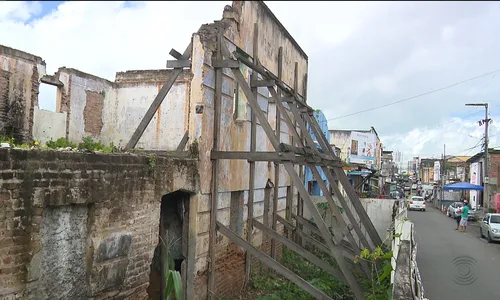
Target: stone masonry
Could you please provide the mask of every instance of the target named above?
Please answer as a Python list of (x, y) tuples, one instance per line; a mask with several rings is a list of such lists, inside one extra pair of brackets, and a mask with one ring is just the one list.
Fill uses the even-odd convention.
[(199, 181), (195, 160), (186, 159), (180, 160), (156, 157), (156, 169), (152, 170), (146, 156), (127, 155), (66, 153), (68, 152), (0, 149), (0, 177), (1, 181), (0, 202), (0, 299), (122, 299), (145, 299), (153, 253), (158, 240), (160, 200), (162, 196), (179, 189), (193, 193)]

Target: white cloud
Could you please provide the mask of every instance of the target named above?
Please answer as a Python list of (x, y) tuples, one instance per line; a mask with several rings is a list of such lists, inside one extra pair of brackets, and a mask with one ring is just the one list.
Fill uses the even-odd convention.
[(40, 2), (36, 1), (0, 1), (0, 20), (23, 21), (23, 22), (29, 20), (31, 16), (38, 15), (41, 11), (41, 6)]
[[(472, 115), (467, 118), (450, 118), (440, 124), (442, 126), (426, 126), (423, 124), (404, 134), (398, 135), (381, 135), (385, 148), (402, 151), (407, 159), (411, 157), (443, 153), (443, 146), (446, 145), (446, 155), (459, 155), (472, 156), (482, 150), (482, 141), (484, 134), (484, 125), (479, 126), (478, 121), (484, 118), (483, 111), (479, 110), (476, 114)], [(500, 148), (500, 125), (494, 122), (489, 125), (489, 148)], [(496, 115), (489, 115), (493, 119), (500, 119), (500, 114)]]

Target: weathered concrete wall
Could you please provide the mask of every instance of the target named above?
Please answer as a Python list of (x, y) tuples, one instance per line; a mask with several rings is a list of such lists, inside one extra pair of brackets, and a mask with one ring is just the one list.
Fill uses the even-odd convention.
[(340, 158), (346, 162), (349, 156), (351, 144), (350, 143), (351, 138), (350, 131), (332, 130), (330, 130), (330, 143), (334, 145), (339, 148), (340, 148)]
[[(383, 199), (361, 198), (361, 202), (370, 219), (382, 240), (386, 238), (388, 234), (388, 230), (391, 226), (393, 209), (394, 205), (398, 200), (388, 199)], [(329, 209), (326, 221), (329, 225), (335, 224), (335, 219)], [(313, 199), (316, 204), (327, 202), (324, 196), (314, 196)], [(313, 217), (307, 207), (304, 207), (304, 218), (309, 219)], [(362, 224), (352, 205), (349, 205), (349, 209), (352, 211), (356, 218), (359, 226)], [(344, 212), (343, 214), (344, 218), (348, 224), (350, 223)], [(355, 239), (359, 244), (359, 239), (352, 230)], [(362, 233), (363, 231), (367, 237), (367, 234), (364, 228), (362, 228)], [(339, 206), (341, 205), (337, 202)]]
[[(77, 299), (121, 297), (132, 299), (144, 299), (149, 280), (150, 266), (158, 237), (160, 200), (163, 195), (180, 189), (192, 193), (193, 204), (198, 202), (199, 178), (196, 160), (177, 160), (158, 157), (155, 169), (151, 169), (147, 157), (130, 155), (105, 155), (44, 151), (7, 150), (0, 149), (0, 258), (0, 299), (11, 299), (15, 296), (24, 299)], [(195, 247), (196, 218), (190, 221), (190, 246)], [(188, 272), (194, 270), (194, 253), (189, 260), (193, 265), (187, 267)]]
[(33, 139), (37, 141), (41, 144), (43, 144), (52, 139), (54, 141), (62, 137), (66, 137), (66, 132), (67, 112), (54, 112), (46, 110), (40, 109), (36, 106), (33, 112), (34, 125), (33, 128)]
[(32, 139), (33, 125), (33, 111), (35, 106), (38, 106), (38, 95), (39, 79), (46, 73), (45, 63), (41, 58), (25, 52), (0, 45), (0, 135), (14, 136), (19, 141), (28, 141)]

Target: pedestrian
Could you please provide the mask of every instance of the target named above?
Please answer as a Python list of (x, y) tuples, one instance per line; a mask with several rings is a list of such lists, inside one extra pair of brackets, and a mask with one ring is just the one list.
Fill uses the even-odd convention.
[(455, 216), (456, 224), (457, 222), (456, 229), (454, 230), (459, 230), (459, 228), (461, 220), (461, 214), (459, 213), (462, 207), (462, 203), (458, 203), (458, 208), (456, 214), (455, 212)]
[(460, 209), (461, 213), (460, 230), (458, 231), (465, 232), (466, 232), (468, 216), (469, 211), (468, 202), (467, 200), (464, 200), (464, 204), (462, 209), (461, 210)]

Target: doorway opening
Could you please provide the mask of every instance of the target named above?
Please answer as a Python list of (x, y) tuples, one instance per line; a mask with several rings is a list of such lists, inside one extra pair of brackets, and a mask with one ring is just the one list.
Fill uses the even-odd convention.
[(183, 291), (185, 296), (186, 284), (186, 274), (188, 239), (189, 230), (188, 225), (189, 221), (189, 204), (190, 194), (181, 190), (164, 195), (161, 199), (160, 219), (158, 233), (158, 241), (155, 249), (150, 271), (150, 282), (147, 291), (150, 299), (163, 299), (168, 270), (174, 270), (179, 272), (181, 276)]

